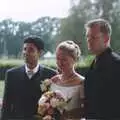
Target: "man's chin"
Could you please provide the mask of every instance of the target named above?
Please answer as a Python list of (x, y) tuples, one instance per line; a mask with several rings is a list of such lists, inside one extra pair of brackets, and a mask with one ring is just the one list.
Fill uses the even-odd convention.
[(88, 48), (88, 52), (93, 54), (94, 53), (91, 48)]

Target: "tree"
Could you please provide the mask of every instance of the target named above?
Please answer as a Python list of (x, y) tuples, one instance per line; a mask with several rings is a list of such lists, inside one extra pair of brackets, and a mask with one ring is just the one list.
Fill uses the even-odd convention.
[(120, 46), (120, 42), (118, 42), (118, 38), (120, 37), (119, 31), (120, 31), (120, 11), (119, 5), (120, 7), (120, 0), (77, 0), (77, 3), (76, 0), (71, 0), (71, 5), (70, 12), (67, 18), (64, 18), (61, 22), (60, 32), (58, 35), (59, 39), (65, 41), (63, 40), (70, 39), (74, 41), (79, 44), (81, 49), (82, 49), (82, 53), (84, 54), (88, 53), (86, 43), (85, 37), (84, 24), (89, 20), (96, 18), (103, 18), (107, 20), (111, 23), (113, 31), (111, 44), (114, 50), (115, 48), (116, 52), (118, 50)]
[(46, 50), (44, 51), (49, 51), (53, 52), (54, 44), (55, 40), (54, 37), (56, 34), (60, 26), (60, 19), (57, 18), (43, 17), (39, 19), (33, 23), (32, 24), (32, 29), (36, 35), (37, 35), (41, 36), (44, 41)]
[(82, 51), (83, 54), (86, 54), (87, 53), (87, 49), (85, 37), (84, 24), (85, 24), (87, 20), (91, 18), (90, 14), (92, 14), (93, 13), (92, 4), (89, 0), (84, 0), (80, 1), (76, 4), (75, 5), (74, 0), (71, 0), (71, 5), (70, 12), (68, 17), (61, 20), (61, 23), (60, 32), (58, 36), (60, 40), (61, 41), (68, 40), (68, 39), (72, 40), (77, 43), (80, 47)]
[(59, 19), (57, 18), (44, 17), (40, 18), (34, 22), (31, 23), (21, 22), (20, 21), (16, 22), (12, 21), (12, 19), (7, 19), (0, 22), (0, 55), (5, 55), (18, 57), (18, 55), (20, 55), (24, 37), (31, 35), (37, 35), (43, 38), (45, 45), (46, 51), (53, 51), (53, 48), (55, 40), (54, 37), (57, 32), (60, 25)]

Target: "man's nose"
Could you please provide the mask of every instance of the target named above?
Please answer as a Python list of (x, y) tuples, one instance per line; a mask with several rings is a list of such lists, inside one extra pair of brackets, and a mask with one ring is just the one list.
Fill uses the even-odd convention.
[(29, 51), (28, 50), (24, 50), (23, 53), (24, 55), (28, 55), (29, 53)]

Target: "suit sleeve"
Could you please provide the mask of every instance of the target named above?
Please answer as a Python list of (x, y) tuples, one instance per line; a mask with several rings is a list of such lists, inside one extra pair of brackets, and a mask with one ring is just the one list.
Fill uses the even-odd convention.
[(1, 120), (7, 120), (8, 119), (11, 108), (11, 95), (10, 82), (9, 84), (10, 80), (10, 77), (8, 71), (6, 74), (5, 81), (4, 92), (2, 104), (1, 115)]

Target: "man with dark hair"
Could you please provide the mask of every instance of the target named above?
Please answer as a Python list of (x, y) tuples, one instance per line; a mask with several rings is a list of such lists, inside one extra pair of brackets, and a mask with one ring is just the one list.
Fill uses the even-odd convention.
[(111, 34), (111, 26), (108, 21), (107, 21), (103, 19), (96, 19), (91, 21), (90, 21), (85, 25), (86, 31), (87, 42), (88, 48), (89, 51), (96, 56), (91, 65), (90, 68), (85, 77), (85, 86), (86, 105), (85, 103), (86, 111), (86, 118), (90, 119), (113, 120), (120, 119), (120, 94), (118, 93), (120, 90), (120, 56), (114, 52), (113, 51), (110, 46)]
[(2, 111), (1, 115), (1, 120), (15, 119), (18, 120), (18, 119), (23, 120), (33, 120), (33, 117), (37, 112), (38, 101), (42, 94), (40, 86), (41, 82), (42, 81), (47, 78), (50, 78), (56, 74), (56, 71), (54, 70), (41, 65), (38, 62), (39, 58), (44, 48), (44, 44), (40, 37), (35, 36), (31, 36), (24, 39), (23, 50), (23, 54), (25, 62), (25, 65), (22, 66), (17, 68), (13, 68), (7, 71), (5, 82), (5, 86), (4, 93)]
[(38, 50), (44, 50), (44, 42), (43, 41), (40, 37), (36, 36), (30, 36), (25, 38), (24, 39), (24, 43), (32, 43), (36, 46)]

